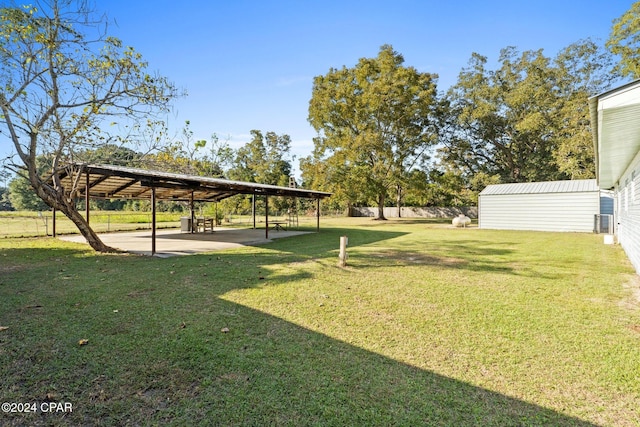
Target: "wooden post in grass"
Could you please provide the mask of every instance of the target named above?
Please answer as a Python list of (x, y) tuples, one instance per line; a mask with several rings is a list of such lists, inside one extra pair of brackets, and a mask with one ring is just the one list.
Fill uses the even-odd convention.
[(348, 242), (348, 237), (346, 236), (341, 236), (340, 239), (339, 263), (340, 268), (341, 267), (345, 267), (346, 265), (347, 259), (348, 257), (346, 249)]

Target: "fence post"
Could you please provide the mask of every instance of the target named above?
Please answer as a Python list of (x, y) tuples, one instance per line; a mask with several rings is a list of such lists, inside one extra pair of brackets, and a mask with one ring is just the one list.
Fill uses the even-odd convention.
[(347, 263), (347, 261), (348, 255), (346, 249), (348, 242), (348, 237), (346, 236), (341, 236), (340, 239), (339, 263), (340, 268), (341, 267), (345, 267)]

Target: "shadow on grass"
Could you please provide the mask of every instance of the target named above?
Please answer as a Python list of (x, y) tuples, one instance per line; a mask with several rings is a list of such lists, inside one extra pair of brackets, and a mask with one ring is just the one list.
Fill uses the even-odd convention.
[(426, 242), (419, 249), (410, 245), (400, 248), (387, 248), (375, 246), (356, 248), (350, 252), (350, 265), (356, 268), (365, 268), (396, 267), (400, 265), (414, 266), (422, 265), (434, 268), (464, 270), (476, 272), (497, 273), (539, 278), (553, 279), (557, 277), (535, 271), (518, 264), (516, 268), (512, 254), (516, 253), (512, 247), (516, 244), (507, 242), (498, 243), (479, 240), (457, 240), (453, 241)]
[[(362, 426), (379, 425), (532, 425), (587, 426), (593, 425), (564, 414), (393, 360), (254, 309), (220, 298), (232, 289), (261, 287), (259, 272), (265, 265), (282, 262), (282, 257), (300, 261), (332, 250), (333, 243), (309, 237), (285, 253), (273, 247), (271, 256), (246, 253), (211, 254), (165, 259), (112, 255), (61, 258), (61, 254), (74, 255), (74, 251), (51, 252), (47, 249), (17, 249), (10, 254), (15, 265), (20, 257), (29, 256), (44, 262), (30, 267), (26, 272), (7, 272), (0, 287), (0, 325), (9, 328), (0, 332), (0, 385), (4, 401), (27, 402), (72, 402), (74, 412), (22, 414), (0, 412), (0, 425), (32, 425), (292, 425)], [(350, 241), (370, 243), (402, 233), (355, 233), (350, 229)], [(308, 273), (302, 270), (290, 276), (268, 279), (277, 283), (308, 278)], [(40, 307), (38, 317), (19, 308), (34, 300)], [(89, 338), (89, 345), (78, 346), (79, 338)], [(340, 236), (345, 230), (335, 229), (331, 237)]]
[[(211, 315), (196, 324), (190, 322), (163, 332), (151, 325), (155, 338), (129, 331), (113, 335), (96, 333), (87, 347), (66, 348), (56, 341), (45, 340), (67, 361), (45, 361), (47, 350), (36, 344), (30, 351), (30, 357), (20, 362), (1, 357), (12, 373), (3, 373), (2, 384), (6, 400), (38, 402), (54, 399), (73, 403), (73, 413), (0, 414), (2, 425), (208, 425), (326, 425), (330, 426), (413, 425), (470, 426), (481, 425), (526, 425), (591, 426), (591, 424), (551, 410), (392, 360), (257, 311), (228, 302), (215, 304), (215, 310), (227, 316)], [(15, 346), (13, 339), (5, 337), (1, 341), (4, 348)], [(169, 321), (176, 327), (181, 316), (172, 319), (161, 316), (158, 320)], [(122, 340), (133, 341), (128, 347)], [(230, 331), (221, 332), (222, 325)]]
[(403, 225), (446, 225), (451, 226), (452, 218), (431, 218), (411, 217), (401, 218), (393, 217), (382, 221), (375, 219), (371, 218), (370, 222), (364, 222), (359, 225), (366, 227), (385, 225), (396, 225), (394, 224)]
[[(45, 249), (37, 248), (6, 248), (0, 249), (0, 286), (7, 284), (11, 274), (16, 275), (35, 269), (40, 269), (49, 270), (50, 273), (56, 271), (57, 265), (62, 263), (66, 260), (86, 252), (81, 250), (58, 247), (49, 247)], [(37, 286), (41, 284), (37, 282), (30, 285)]]
[(36, 247), (34, 248), (0, 248), (0, 269), (10, 265), (20, 265), (24, 267), (32, 266), (34, 262), (43, 262), (50, 263), (58, 259), (63, 259), (67, 257), (79, 255), (87, 251), (74, 248), (52, 247), (43, 248)]
[[(221, 323), (212, 322), (208, 332), (200, 328), (192, 330), (188, 327), (166, 339), (165, 348), (172, 357), (167, 360), (148, 360), (134, 375), (133, 381), (146, 386), (134, 394), (147, 419), (178, 424), (218, 421), (224, 425), (328, 425), (332, 426), (415, 425), (469, 426), (474, 425), (525, 425), (592, 426), (592, 424), (516, 399), (392, 360), (257, 311), (228, 303), (219, 308), (224, 312), (233, 314), (234, 319), (224, 323), (229, 329), (229, 333), (219, 333)], [(100, 417), (109, 416), (109, 408), (106, 404)]]
[(509, 274), (520, 274), (511, 267), (508, 262), (498, 262), (496, 257), (512, 254), (512, 250), (507, 248), (481, 247), (484, 242), (476, 241), (468, 241), (466, 242), (456, 242), (451, 244), (441, 243), (437, 245), (428, 245), (427, 249), (418, 250), (408, 246), (404, 248), (387, 248), (373, 247), (356, 249), (351, 255), (349, 264), (357, 268), (378, 267), (396, 267), (400, 265), (423, 265), (436, 268), (462, 269), (471, 271), (488, 272), (495, 272)]
[(337, 257), (341, 236), (348, 236), (348, 245), (350, 248), (373, 244), (407, 235), (407, 232), (363, 229), (357, 228), (328, 228), (316, 233), (305, 234), (296, 236), (291, 238), (277, 239), (267, 245), (259, 245), (259, 246), (281, 252), (282, 255), (289, 255), (293, 261), (297, 260), (330, 258)]

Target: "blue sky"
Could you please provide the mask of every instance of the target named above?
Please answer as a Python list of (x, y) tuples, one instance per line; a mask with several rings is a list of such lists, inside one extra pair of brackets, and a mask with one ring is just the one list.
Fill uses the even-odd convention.
[[(189, 120), (196, 139), (208, 139), (213, 132), (236, 148), (249, 141), (249, 130), (256, 129), (291, 135), (292, 151), (298, 158), (311, 154), (315, 132), (307, 122), (313, 77), (326, 74), (330, 68), (351, 67), (362, 57), (375, 57), (383, 44), (389, 44), (405, 57), (405, 65), (439, 75), (438, 88), (443, 92), (456, 82), (457, 76), (475, 51), (495, 62), (501, 48), (514, 45), (521, 51), (543, 48), (546, 55), (553, 56), (562, 48), (587, 37), (603, 43), (608, 37), (613, 20), (629, 9), (634, 2), (618, 0), (487, 0), (483, 1), (451, 0), (375, 0), (277, 1), (233, 0), (171, 1), (97, 0), (95, 9), (106, 12), (112, 22), (109, 32), (142, 53), (152, 69), (166, 76), (189, 93), (174, 103), (175, 110), (169, 124), (174, 134), (179, 134), (185, 120)], [(9, 141), (0, 139), (0, 154), (9, 150)]]

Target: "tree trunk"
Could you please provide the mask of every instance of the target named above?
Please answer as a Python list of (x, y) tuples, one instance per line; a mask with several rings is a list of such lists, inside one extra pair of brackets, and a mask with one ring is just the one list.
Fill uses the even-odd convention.
[(402, 188), (399, 184), (397, 187), (397, 200), (396, 198), (397, 206), (397, 214), (398, 218), (401, 218), (402, 195)]
[(74, 223), (80, 232), (85, 238), (87, 242), (95, 251), (102, 252), (118, 252), (118, 250), (104, 244), (97, 234), (89, 225), (85, 219), (75, 208), (71, 209), (63, 209), (56, 207), (60, 210)]
[(78, 211), (72, 198), (67, 199), (62, 188), (58, 190), (45, 183), (37, 176), (30, 176), (30, 180), (37, 194), (51, 207), (64, 213), (76, 226), (80, 232), (85, 238), (88, 244), (97, 252), (118, 252), (118, 250), (104, 244), (95, 231), (91, 228), (86, 220)]
[(386, 220), (386, 218), (384, 215), (385, 195), (381, 192), (378, 197), (378, 215), (377, 220)]

